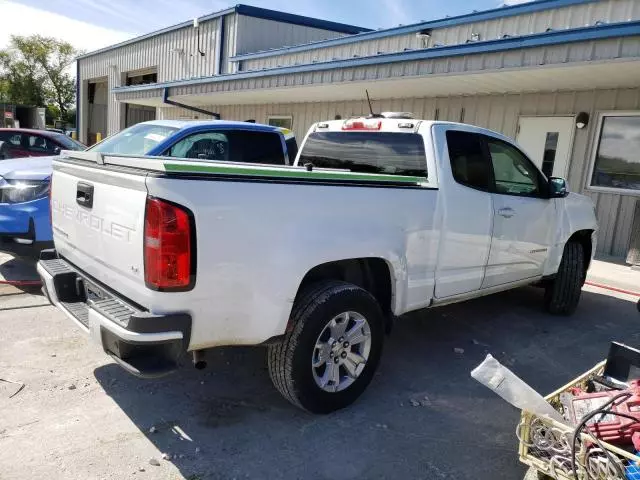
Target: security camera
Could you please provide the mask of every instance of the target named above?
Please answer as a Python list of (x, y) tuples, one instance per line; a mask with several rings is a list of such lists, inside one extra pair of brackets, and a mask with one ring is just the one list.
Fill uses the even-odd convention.
[(199, 26), (199, 22), (198, 18), (194, 18), (193, 21), (193, 28), (198, 28)]

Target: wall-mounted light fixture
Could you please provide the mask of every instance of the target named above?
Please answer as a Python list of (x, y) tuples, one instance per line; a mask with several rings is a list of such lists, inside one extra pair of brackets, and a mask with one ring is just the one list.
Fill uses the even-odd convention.
[(581, 129), (583, 129), (588, 125), (590, 118), (589, 114), (586, 112), (580, 112), (576, 117), (576, 128)]

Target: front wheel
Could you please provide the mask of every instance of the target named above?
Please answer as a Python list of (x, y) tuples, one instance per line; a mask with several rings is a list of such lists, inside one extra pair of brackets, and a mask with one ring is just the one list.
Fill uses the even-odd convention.
[(272, 381), (281, 394), (293, 404), (310, 412), (324, 414), (346, 407), (355, 401), (364, 391), (373, 377), (381, 356), (384, 332), (383, 314), (376, 300), (370, 293), (355, 285), (338, 281), (326, 281), (313, 286), (298, 298), (293, 308), (291, 320), (293, 325), (282, 343), (269, 346), (268, 357), (269, 370)]
[(585, 276), (584, 258), (583, 247), (581, 243), (570, 241), (564, 247), (562, 259), (555, 279), (547, 284), (544, 297), (545, 309), (552, 314), (563, 315), (571, 315), (576, 309), (581, 295), (581, 291)]

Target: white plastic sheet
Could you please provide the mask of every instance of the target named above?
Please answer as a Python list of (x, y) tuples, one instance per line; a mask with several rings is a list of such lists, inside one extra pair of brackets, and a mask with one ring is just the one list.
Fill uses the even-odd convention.
[(548, 417), (562, 423), (567, 424), (567, 422), (543, 397), (516, 375), (489, 354), (483, 362), (471, 372), (471, 376), (476, 380), (492, 390), (506, 401), (519, 409), (526, 410), (538, 416)]

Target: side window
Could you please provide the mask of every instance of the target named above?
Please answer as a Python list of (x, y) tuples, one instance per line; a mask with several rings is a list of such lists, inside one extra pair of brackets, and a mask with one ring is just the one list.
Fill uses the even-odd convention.
[(3, 141), (12, 146), (16, 147), (20, 147), (21, 145), (21, 135), (19, 134), (8, 132), (0, 132), (0, 141)]
[(255, 163), (279, 165), (284, 165), (285, 161), (284, 152), (281, 137), (278, 133), (274, 132), (246, 131), (233, 131), (228, 133), (230, 134), (233, 150), (235, 146), (236, 155), (234, 161), (250, 163)]
[(168, 156), (181, 158), (211, 160), (230, 160), (229, 155), (229, 141), (226, 135), (221, 132), (218, 131), (214, 132), (206, 132), (193, 134), (179, 141), (171, 147), (167, 153)]
[(285, 161), (283, 148), (280, 135), (274, 132), (245, 131), (241, 130), (217, 130), (206, 132), (196, 133), (178, 141), (164, 154), (172, 157), (218, 161), (271, 164), (283, 165)]
[(538, 171), (527, 157), (516, 148), (503, 141), (489, 137), (486, 137), (493, 167), (496, 193), (525, 196), (540, 196), (542, 192), (542, 182)]
[(53, 153), (55, 149), (55, 144), (49, 140), (44, 137), (37, 135), (28, 135), (28, 147), (29, 151), (36, 153)]
[(474, 189), (485, 191), (490, 191), (490, 166), (484, 153), (482, 136), (476, 133), (460, 131), (448, 130), (446, 134), (450, 160), (453, 176), (456, 182)]

